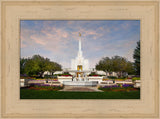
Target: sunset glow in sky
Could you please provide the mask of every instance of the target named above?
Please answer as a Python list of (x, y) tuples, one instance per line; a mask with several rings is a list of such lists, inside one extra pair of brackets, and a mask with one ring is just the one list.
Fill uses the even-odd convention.
[(79, 32), (83, 35), (81, 36), (82, 40), (82, 49), (84, 58), (89, 60), (90, 68), (94, 68), (96, 64), (101, 58), (106, 56), (111, 57), (117, 55), (125, 57), (130, 61), (133, 61), (133, 52), (136, 47), (136, 43), (140, 40), (140, 20), (100, 20), (96, 21), (94, 20), (88, 21), (82, 20), (80, 21), (76, 20), (72, 21), (62, 20), (57, 21), (55, 20), (21, 20), (21, 31), (20, 35), (21, 45), (21, 57), (30, 57), (36, 54), (49, 58), (52, 61), (54, 61), (62, 65), (63, 68), (70, 68), (71, 63), (71, 59), (74, 59), (77, 55), (78, 50), (78, 46)]

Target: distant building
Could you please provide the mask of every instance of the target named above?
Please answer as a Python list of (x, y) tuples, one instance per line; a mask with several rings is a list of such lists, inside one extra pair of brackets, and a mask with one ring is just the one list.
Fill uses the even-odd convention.
[(47, 71), (45, 71), (42, 76), (43, 77), (46, 75), (53, 75), (51, 72)]
[(115, 72), (109, 72), (108, 71), (107, 76), (113, 76), (118, 77), (118, 74)]
[(63, 71), (57, 71), (53, 73), (54, 75), (57, 74), (63, 74)]
[(105, 72), (101, 70), (97, 70), (96, 73), (96, 74), (101, 75), (106, 75), (106, 72)]

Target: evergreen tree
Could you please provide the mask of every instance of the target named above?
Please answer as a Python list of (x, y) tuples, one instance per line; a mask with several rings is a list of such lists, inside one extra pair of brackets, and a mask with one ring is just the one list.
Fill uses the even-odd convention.
[(134, 63), (137, 76), (138, 75), (140, 75), (140, 41), (138, 41), (137, 44), (136, 48), (135, 48), (133, 56), (134, 60)]

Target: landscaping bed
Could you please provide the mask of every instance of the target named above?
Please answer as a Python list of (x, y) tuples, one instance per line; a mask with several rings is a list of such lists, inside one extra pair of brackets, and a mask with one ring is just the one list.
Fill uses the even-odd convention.
[(109, 85), (103, 86), (99, 86), (98, 89), (104, 91), (115, 91), (116, 92), (121, 91), (128, 92), (132, 91), (136, 91), (141, 90), (139, 88), (135, 88), (134, 89), (133, 84), (124, 84), (120, 85), (114, 84), (116, 85)]
[(49, 84), (44, 84), (39, 83), (35, 84), (32, 84), (28, 87), (24, 89), (40, 90), (44, 90), (57, 91), (63, 89), (63, 85)]

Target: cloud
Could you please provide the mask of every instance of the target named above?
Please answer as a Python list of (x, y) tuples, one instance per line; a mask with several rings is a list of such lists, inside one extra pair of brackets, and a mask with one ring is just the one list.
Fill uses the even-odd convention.
[(32, 38), (35, 42), (36, 43), (44, 46), (45, 44), (46, 46), (46, 41), (45, 43), (44, 39), (37, 38), (36, 36), (31, 36), (31, 40)]
[(132, 56), (134, 48), (136, 47), (136, 43), (139, 39), (140, 34), (139, 29), (140, 25), (138, 25), (137, 21), (124, 21), (120, 20), (114, 21), (62, 21), (46, 21), (48, 20), (42, 21), (26, 21), (21, 22), (21, 56), (29, 56), (33, 55), (37, 53), (46, 57), (63, 65), (63, 67), (69, 67), (71, 60), (77, 56), (78, 48), (79, 32), (83, 35), (81, 36), (82, 40), (82, 44), (83, 56), (87, 59), (89, 59), (90, 65), (93, 68), (98, 61), (103, 57), (109, 56), (110, 57), (116, 55), (124, 56), (128, 58), (128, 60), (133, 60)]
[(27, 45), (23, 43), (21, 44), (21, 48), (23, 48), (27, 47)]

